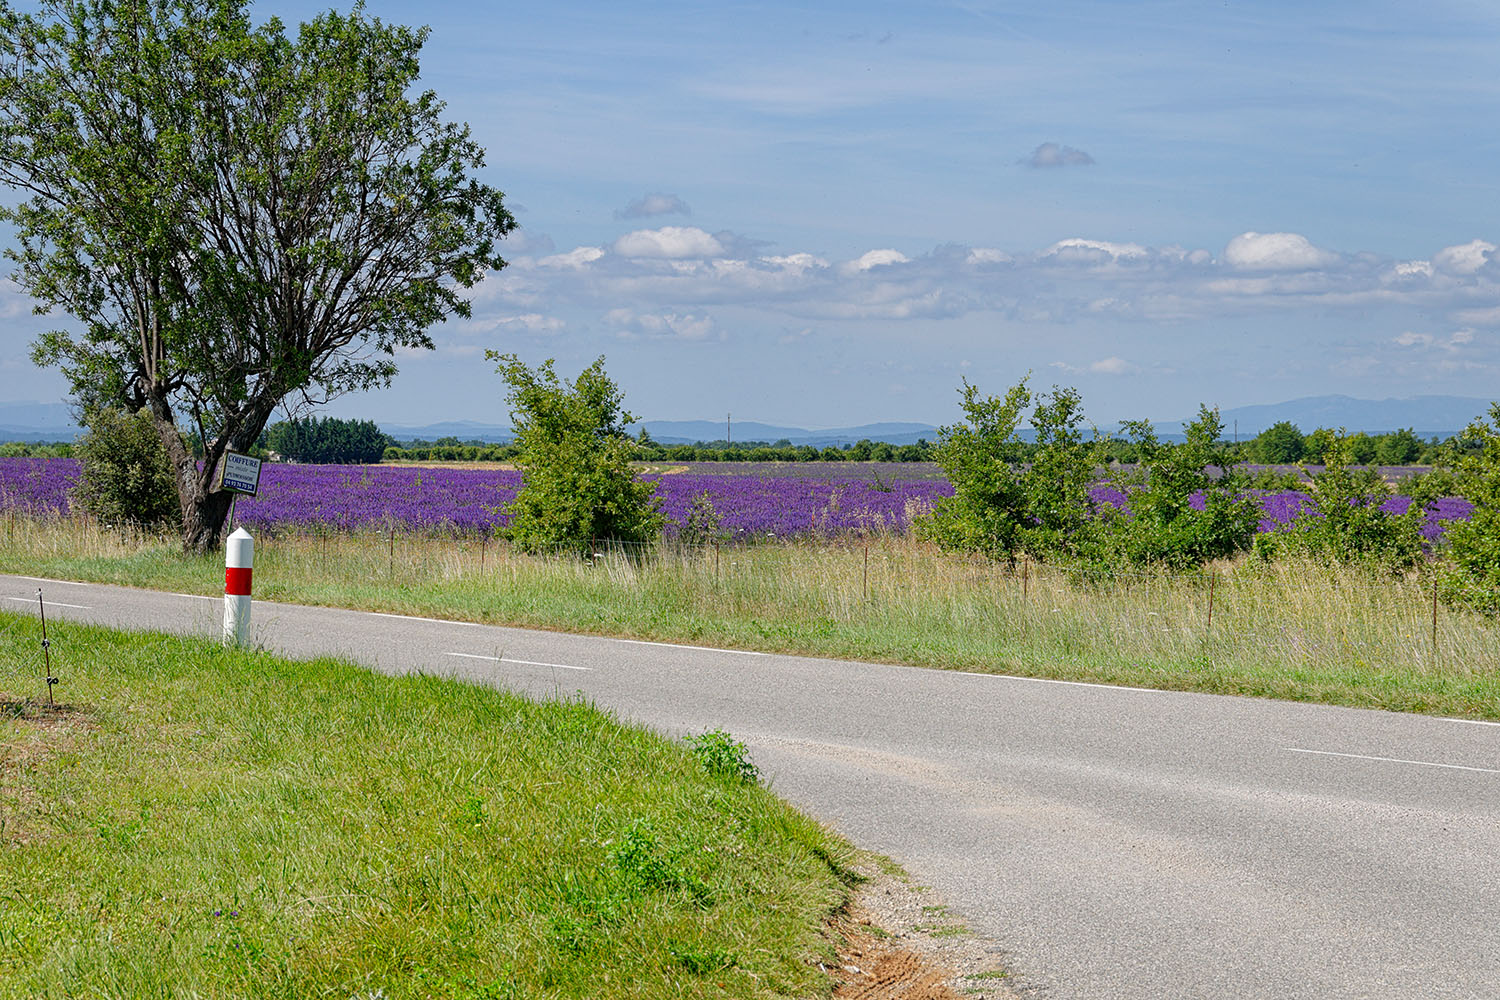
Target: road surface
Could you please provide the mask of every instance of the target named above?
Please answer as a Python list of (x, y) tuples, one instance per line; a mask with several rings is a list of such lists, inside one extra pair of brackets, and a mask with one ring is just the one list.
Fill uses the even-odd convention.
[[(1420, 716), (689, 647), (256, 602), (251, 631), (256, 644), (295, 656), (337, 654), (387, 672), (441, 672), (537, 695), (580, 693), (620, 715), (676, 736), (721, 727), (745, 742), (776, 791), (864, 847), (889, 854), (947, 898), (977, 932), (994, 941), (1018, 986), (1058, 1000), (1162, 1000), (1166, 998), (1494, 998), (1500, 987), (1500, 726)], [(222, 600), (0, 575), (0, 605), (34, 612), (38, 586), (58, 621), (56, 653), (67, 664), (67, 620), (220, 635)]]

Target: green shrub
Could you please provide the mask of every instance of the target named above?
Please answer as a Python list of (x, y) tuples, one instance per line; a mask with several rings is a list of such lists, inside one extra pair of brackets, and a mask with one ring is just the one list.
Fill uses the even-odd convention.
[(759, 780), (759, 769), (749, 760), (748, 747), (742, 742), (734, 740), (730, 734), (721, 730), (707, 731), (696, 737), (686, 737), (691, 753), (710, 774), (739, 783), (753, 784)]
[(1422, 556), (1421, 524), (1425, 516), (1423, 506), (1414, 502), (1404, 514), (1392, 514), (1381, 509), (1392, 493), (1374, 469), (1350, 469), (1359, 441), (1341, 434), (1325, 454), (1325, 468), (1304, 486), (1311, 502), (1289, 527), (1256, 537), (1255, 550), (1266, 558), (1295, 552), (1329, 564), (1359, 564), (1394, 571), (1413, 566)]
[(604, 371), (602, 356), (570, 383), (559, 380), (551, 358), (534, 370), (514, 356), (486, 352), (510, 387), (507, 397), (518, 447), (517, 462), (523, 473), (522, 487), (506, 510), (512, 518), (508, 534), (517, 546), (529, 552), (588, 545), (595, 539), (640, 543), (655, 538), (665, 520), (657, 508), (653, 483), (637, 480), (630, 463), (634, 445), (622, 429), (635, 419), (621, 410), (622, 393)]
[(1016, 432), (1022, 413), (1032, 400), (1024, 379), (1001, 397), (981, 396), (977, 387), (965, 380), (960, 394), (966, 422), (941, 428), (935, 457), (953, 487), (954, 495), (937, 500), (930, 514), (914, 523), (915, 532), (946, 549), (984, 553), (995, 559), (1012, 559), (1020, 549), (1028, 511), (1028, 498), (1021, 476), (1021, 448)]
[(1455, 463), (1458, 492), (1475, 506), (1468, 521), (1450, 522), (1445, 533), (1452, 569), (1443, 577), (1444, 590), (1450, 602), (1468, 605), (1491, 614), (1500, 613), (1500, 402), (1491, 406), (1490, 421), (1477, 420), (1465, 431), (1464, 439), (1472, 445), (1461, 452)]
[(179, 528), (182, 515), (172, 469), (160, 437), (148, 410), (133, 413), (106, 407), (91, 408), (84, 416), (86, 432), (75, 448), (81, 464), (81, 478), (71, 497), (83, 510), (104, 523)]
[[(1241, 475), (1225, 465), (1218, 448), (1223, 426), (1217, 412), (1201, 405), (1198, 418), (1184, 426), (1186, 441), (1180, 444), (1158, 440), (1149, 421), (1131, 421), (1124, 424), (1138, 451), (1139, 462), (1133, 482), (1126, 482), (1129, 512), (1109, 508), (1102, 512), (1103, 533), (1096, 547), (1087, 554), (1093, 562), (1188, 569), (1247, 550), (1259, 524), (1259, 504)], [(1216, 478), (1208, 473), (1209, 466), (1216, 466), (1221, 474)], [(1202, 496), (1203, 509), (1194, 506), (1194, 498)]]

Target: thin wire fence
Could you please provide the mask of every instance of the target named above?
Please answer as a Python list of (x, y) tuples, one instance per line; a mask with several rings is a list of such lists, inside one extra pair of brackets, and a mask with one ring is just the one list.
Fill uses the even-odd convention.
[[(1339, 663), (1352, 670), (1493, 671), (1500, 667), (1496, 618), (1444, 605), (1433, 572), (1389, 576), (1306, 563), (1266, 563), (1250, 557), (1182, 574), (1129, 568), (1066, 567), (1023, 559), (1011, 564), (938, 552), (931, 544), (893, 533), (767, 541), (662, 539), (643, 544), (604, 541), (528, 553), (490, 535), (409, 532), (388, 524), (377, 531), (345, 532), (318, 528), (261, 532), (256, 536), (257, 591), (291, 580), (336, 590), (359, 586), (435, 608), (448, 598), (461, 602), (466, 614), (521, 621), (530, 605), (579, 606), (671, 631), (663, 607), (687, 618), (759, 621), (767, 645), (794, 645), (784, 634), (839, 632), (893, 645), (890, 656), (964, 660), (1011, 657), (1081, 661), (1241, 663), (1262, 660), (1291, 671), (1310, 663)], [(135, 556), (154, 551), (166, 563), (177, 542), (152, 533), (71, 523), (50, 534), (24, 518), (6, 530), (37, 535), (25, 541), (35, 553)]]

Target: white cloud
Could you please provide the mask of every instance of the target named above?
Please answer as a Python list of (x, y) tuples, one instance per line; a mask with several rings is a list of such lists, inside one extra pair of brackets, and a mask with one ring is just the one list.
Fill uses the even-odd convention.
[(830, 265), (828, 261), (806, 253), (797, 253), (785, 256), (771, 256), (761, 257), (760, 261), (773, 267), (793, 272), (802, 273), (813, 269), (826, 268)]
[(619, 238), (614, 245), (615, 252), (625, 257), (638, 258), (671, 259), (710, 258), (724, 255), (725, 249), (715, 236), (695, 227), (681, 227), (669, 226), (654, 230), (637, 230)]
[(853, 271), (868, 271), (877, 267), (908, 263), (910, 259), (896, 249), (879, 249), (869, 251), (850, 264)]
[(1452, 275), (1474, 275), (1484, 268), (1497, 248), (1495, 244), (1481, 239), (1476, 239), (1466, 244), (1448, 247), (1433, 255), (1433, 264), (1440, 270)]
[(1066, 166), (1094, 165), (1095, 161), (1087, 152), (1054, 142), (1044, 142), (1035, 149), (1030, 156), (1017, 161), (1033, 168), (1058, 168)]
[[(1222, 255), (1174, 245), (1159, 247), (1076, 235), (1035, 251), (944, 244), (914, 255), (883, 246), (837, 261), (792, 247), (770, 255), (754, 240), (689, 227), (667, 227), (628, 234), (609, 252), (594, 245), (539, 259), (523, 259), (475, 289), (476, 308), (505, 320), (522, 315), (566, 315), (565, 306), (603, 314), (623, 307), (636, 316), (658, 316), (623, 328), (640, 336), (693, 336), (692, 320), (725, 308), (768, 310), (790, 319), (789, 328), (824, 319), (928, 320), (989, 313), (1011, 323), (1068, 324), (1090, 317), (1109, 322), (1210, 322), (1267, 311), (1419, 308), (1424, 316), (1444, 316), (1454, 327), (1486, 330), (1500, 327), (1500, 267), (1484, 265), (1464, 275), (1420, 260), (1320, 249), (1295, 233), (1244, 233), (1231, 239)], [(1464, 254), (1446, 253), (1447, 264), (1494, 258), (1479, 240)], [(1387, 351), (1401, 348), (1391, 340), (1402, 327), (1384, 333)]]
[(1059, 241), (1041, 252), (1040, 257), (1067, 263), (1077, 263), (1094, 265), (1143, 260), (1149, 256), (1147, 248), (1138, 244), (1113, 242), (1080, 238), (1070, 238)]
[(556, 317), (545, 316), (538, 313), (527, 313), (518, 315), (498, 318), (493, 324), (496, 329), (508, 327), (519, 328), (531, 333), (552, 334), (559, 332), (564, 329), (566, 325), (563, 320)]
[(1050, 367), (1057, 368), (1069, 374), (1093, 374), (1118, 376), (1138, 373), (1141, 370), (1139, 366), (1117, 356), (1110, 356), (1090, 363), (1080, 367), (1059, 361), (1050, 363)]
[(675, 194), (661, 193), (650, 193), (629, 203), (626, 207), (615, 212), (615, 217), (619, 219), (641, 218), (671, 214), (691, 215), (691, 208)]
[(1013, 263), (1014, 259), (1011, 255), (995, 248), (972, 248), (969, 252), (967, 258), (968, 263), (978, 266), (1000, 265)]
[(1292, 271), (1318, 269), (1338, 264), (1339, 256), (1313, 246), (1305, 237), (1295, 233), (1259, 233), (1251, 231), (1243, 233), (1230, 240), (1223, 254), (1224, 262), (1237, 269), (1259, 271)]
[(674, 338), (684, 340), (705, 340), (716, 332), (716, 327), (711, 317), (671, 313), (637, 313), (621, 307), (608, 312), (605, 317), (607, 323), (625, 335), (638, 334), (656, 338)]
[(537, 263), (542, 267), (572, 270), (579, 270), (597, 261), (605, 255), (605, 251), (601, 247), (587, 246), (581, 246), (564, 254), (559, 254), (541, 258)]
[(1433, 343), (1434, 338), (1429, 334), (1406, 331), (1394, 338), (1394, 342), (1402, 347), (1427, 346)]

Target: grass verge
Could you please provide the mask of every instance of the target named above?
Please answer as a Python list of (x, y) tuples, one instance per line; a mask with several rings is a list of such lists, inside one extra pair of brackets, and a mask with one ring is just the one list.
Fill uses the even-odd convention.
[[(889, 536), (856, 543), (793, 542), (738, 548), (664, 549), (645, 559), (614, 551), (599, 561), (519, 555), (501, 544), (468, 539), (330, 534), (258, 538), (255, 575), (258, 598), (679, 642), (1150, 687), (1266, 697), (1484, 719), (1500, 719), (1500, 632), (1495, 622), (1469, 612), (1434, 606), (1431, 581), (1418, 576), (1396, 578), (1296, 561), (1265, 563), (1249, 560), (1215, 566), (1209, 576), (1128, 575), (1097, 585), (1036, 565), (1019, 572), (981, 560), (951, 556), (909, 539)], [(222, 556), (187, 557), (173, 541), (119, 535), (86, 522), (15, 520), (0, 554), (0, 571), (209, 594), (222, 588)]]
[[(0, 997), (312, 997), (467, 1000), (519, 997), (765, 997), (826, 995), (830, 986), (815, 963), (832, 961), (821, 923), (847, 897), (849, 846), (736, 771), (578, 701), (534, 702), (496, 690), (424, 676), (386, 677), (337, 661), (294, 662), (187, 639), (58, 623), (56, 635), (68, 705), (51, 713), (21, 698), (0, 696)], [(0, 612), (0, 686), (15, 694), (35, 679), (24, 668), (36, 652), (36, 620)]]

